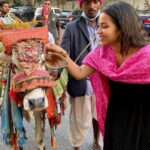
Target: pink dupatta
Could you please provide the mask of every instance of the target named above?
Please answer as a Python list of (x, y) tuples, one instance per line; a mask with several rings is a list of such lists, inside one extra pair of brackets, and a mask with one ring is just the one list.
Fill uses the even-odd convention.
[(134, 83), (141, 84), (150, 84), (150, 45), (146, 45), (148, 46), (145, 46), (125, 60), (121, 66), (119, 68), (117, 64), (114, 50), (109, 46), (98, 47), (88, 55), (86, 57), (83, 62), (85, 64), (95, 69), (96, 70), (91, 76), (90, 74), (90, 78), (96, 97), (96, 99), (97, 115), (100, 128), (103, 136), (104, 136), (105, 126), (105, 121), (107, 108), (109, 100), (109, 95), (110, 95), (108, 79), (110, 79), (116, 81), (129, 83), (134, 84)]

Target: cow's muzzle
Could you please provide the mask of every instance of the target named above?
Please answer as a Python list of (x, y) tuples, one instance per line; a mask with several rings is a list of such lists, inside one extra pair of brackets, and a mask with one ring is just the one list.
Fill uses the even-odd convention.
[(45, 99), (43, 96), (42, 98), (34, 99), (28, 99), (30, 109), (33, 110), (40, 110), (44, 108), (45, 108)]
[(30, 92), (26, 94), (23, 101), (24, 109), (28, 111), (40, 111), (46, 108), (47, 108), (48, 104), (48, 102), (47, 97), (45, 93), (45, 89), (40, 88), (36, 88), (38, 89), (35, 89)]

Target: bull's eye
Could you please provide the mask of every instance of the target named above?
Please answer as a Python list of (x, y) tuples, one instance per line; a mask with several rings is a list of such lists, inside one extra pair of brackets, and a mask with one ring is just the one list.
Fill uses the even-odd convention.
[(33, 100), (29, 100), (29, 106), (32, 107), (34, 106), (34, 101)]
[(44, 103), (45, 99), (46, 98), (42, 98), (42, 103)]

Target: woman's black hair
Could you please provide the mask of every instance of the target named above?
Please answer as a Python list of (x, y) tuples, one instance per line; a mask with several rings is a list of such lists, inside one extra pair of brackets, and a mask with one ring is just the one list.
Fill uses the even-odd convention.
[(130, 46), (135, 47), (142, 47), (148, 44), (150, 44), (150, 39), (147, 32), (145, 30), (142, 23), (139, 18), (134, 8), (129, 4), (125, 2), (121, 1), (117, 2), (116, 2), (105, 7), (101, 12), (103, 12), (110, 16), (115, 25), (116, 25), (121, 32), (120, 42), (121, 44), (121, 52), (123, 55), (127, 54)]

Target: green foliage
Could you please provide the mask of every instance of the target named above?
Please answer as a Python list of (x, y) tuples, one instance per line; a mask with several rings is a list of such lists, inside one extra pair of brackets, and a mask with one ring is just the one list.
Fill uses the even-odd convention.
[(34, 6), (38, 5), (39, 6), (43, 4), (44, 2), (44, 0), (34, 0)]
[(13, 2), (11, 6), (12, 7), (20, 6), (21, 4), (21, 0), (13, 0)]

